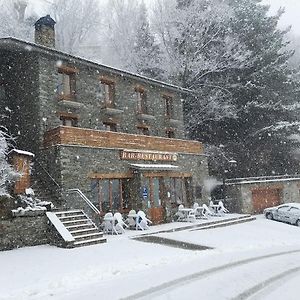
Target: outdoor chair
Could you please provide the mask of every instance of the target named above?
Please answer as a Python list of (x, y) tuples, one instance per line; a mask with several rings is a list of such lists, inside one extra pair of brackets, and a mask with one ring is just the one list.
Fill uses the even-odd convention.
[(118, 234), (115, 228), (114, 223), (114, 218), (112, 213), (110, 212), (104, 215), (102, 226), (103, 228), (103, 232), (109, 234), (109, 233), (113, 234), (114, 233)]
[(219, 201), (218, 204), (218, 214), (222, 215), (226, 213), (229, 213), (229, 210), (225, 208), (225, 207), (222, 201)]
[(136, 222), (137, 214), (135, 210), (130, 210), (126, 220), (125, 222), (127, 223), (130, 229), (135, 229), (136, 227)]
[(148, 219), (143, 211), (138, 211), (136, 221), (136, 229), (139, 230), (137, 229), (145, 230), (149, 229), (149, 228), (148, 224), (152, 224), (152, 221)]
[(209, 216), (213, 216), (214, 214), (209, 208), (206, 204), (204, 204), (202, 205), (203, 209), (203, 214), (207, 219)]
[(185, 221), (185, 217), (184, 213), (180, 211), (180, 210), (184, 208), (184, 207), (181, 203), (178, 207), (178, 211), (175, 213), (176, 221)]
[(204, 218), (206, 217), (204, 213), (202, 212), (204, 212), (204, 208), (197, 203), (194, 203), (193, 207), (195, 214), (196, 219)]
[(123, 218), (121, 214), (122, 213), (116, 212), (114, 215), (114, 224), (115, 230), (117, 234), (120, 233), (125, 233), (124, 226), (127, 228), (128, 228), (127, 224), (125, 224), (124, 220), (123, 222)]

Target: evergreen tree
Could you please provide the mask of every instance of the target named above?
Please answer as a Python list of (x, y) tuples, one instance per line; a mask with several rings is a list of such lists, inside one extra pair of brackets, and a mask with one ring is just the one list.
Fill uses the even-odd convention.
[(133, 50), (133, 60), (127, 68), (128, 69), (132, 69), (139, 74), (149, 77), (154, 78), (162, 78), (162, 71), (160, 68), (160, 50), (151, 31), (147, 15), (147, 10), (144, 2), (140, 3), (140, 8), (138, 17), (137, 28)]

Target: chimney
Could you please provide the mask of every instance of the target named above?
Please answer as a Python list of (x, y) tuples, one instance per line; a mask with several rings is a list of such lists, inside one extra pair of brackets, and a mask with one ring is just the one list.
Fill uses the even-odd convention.
[(35, 26), (35, 43), (48, 47), (55, 48), (55, 34), (54, 25), (57, 23), (49, 16), (51, 15), (47, 15), (43, 17), (36, 21)]

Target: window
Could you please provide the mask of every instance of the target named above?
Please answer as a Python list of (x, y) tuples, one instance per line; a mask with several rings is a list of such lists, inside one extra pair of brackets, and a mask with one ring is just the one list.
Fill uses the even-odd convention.
[(165, 115), (166, 117), (171, 119), (171, 117), (172, 119), (174, 115), (173, 98), (172, 96), (164, 95), (163, 97), (165, 104)]
[(58, 114), (59, 118), (61, 121), (61, 125), (65, 126), (69, 126), (76, 127), (78, 126), (78, 116), (75, 114), (64, 112), (59, 112)]
[(167, 129), (166, 132), (166, 136), (169, 138), (175, 138), (175, 134), (174, 129)]
[(74, 100), (76, 96), (76, 69), (68, 67), (61, 67), (58, 69), (59, 77), (59, 82), (57, 90), (60, 99), (65, 100)]
[(149, 136), (150, 134), (149, 127), (145, 125), (139, 125), (137, 126), (138, 132), (138, 133), (142, 135), (146, 135)]
[(137, 113), (146, 114), (148, 113), (147, 104), (147, 95), (146, 91), (142, 88), (140, 87), (136, 87), (137, 103)]
[(99, 209), (101, 213), (106, 213), (110, 211), (119, 211), (121, 212), (129, 207), (130, 193), (129, 188), (129, 184), (130, 178), (123, 178), (121, 179), (111, 179), (93, 180), (91, 185), (93, 198), (93, 202)]
[(106, 108), (114, 108), (115, 106), (115, 85), (114, 81), (102, 78), (101, 81), (101, 89), (104, 96), (104, 103)]
[(110, 131), (117, 132), (117, 124), (113, 122), (103, 122), (104, 130)]
[(64, 116), (60, 116), (60, 120), (61, 120), (63, 126), (68, 126), (77, 127), (78, 125), (78, 119), (73, 117)]

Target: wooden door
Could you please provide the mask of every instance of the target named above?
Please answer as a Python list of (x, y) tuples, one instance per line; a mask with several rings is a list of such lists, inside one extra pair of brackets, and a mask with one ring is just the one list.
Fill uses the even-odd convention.
[(14, 156), (13, 161), (14, 168), (19, 174), (20, 172), (20, 177), (16, 180), (14, 188), (14, 193), (17, 194), (25, 193), (25, 189), (29, 188), (30, 186), (30, 164), (31, 160), (28, 156), (22, 155), (18, 155)]
[(253, 212), (256, 213), (262, 213), (265, 208), (280, 205), (281, 201), (281, 189), (277, 188), (267, 188), (263, 189), (256, 189), (252, 191), (252, 196)]
[(149, 178), (150, 180), (150, 206), (148, 212), (149, 212), (149, 216), (153, 224), (159, 224), (164, 222), (164, 208), (162, 204), (161, 193), (161, 189), (162, 189), (161, 185), (160, 180), (159, 178), (153, 177), (154, 178)]

